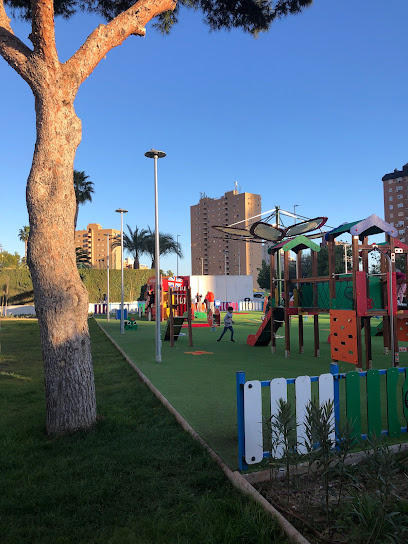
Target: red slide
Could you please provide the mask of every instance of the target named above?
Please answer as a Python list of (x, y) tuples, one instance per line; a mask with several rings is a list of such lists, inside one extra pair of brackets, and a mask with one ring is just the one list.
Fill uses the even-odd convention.
[[(266, 315), (257, 332), (255, 335), (249, 335), (247, 339), (247, 344), (251, 346), (265, 346), (269, 344), (271, 340), (271, 328), (270, 324), (272, 309), (270, 309)], [(274, 322), (273, 326), (274, 334), (281, 327), (284, 319), (284, 311), (282, 307), (274, 308)]]

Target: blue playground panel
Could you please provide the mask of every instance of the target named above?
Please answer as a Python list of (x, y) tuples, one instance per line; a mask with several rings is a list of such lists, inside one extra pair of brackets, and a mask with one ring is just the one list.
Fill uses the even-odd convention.
[[(116, 310), (116, 319), (120, 320), (121, 318), (121, 309), (117, 309), (119, 310)], [(128, 313), (128, 311), (125, 307), (124, 312), (124, 319), (127, 319)]]

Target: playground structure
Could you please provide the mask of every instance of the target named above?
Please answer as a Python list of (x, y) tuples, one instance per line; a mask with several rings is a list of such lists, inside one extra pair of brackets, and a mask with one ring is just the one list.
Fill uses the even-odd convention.
[[(170, 341), (170, 347), (174, 347), (174, 342), (177, 341), (181, 333), (181, 329), (185, 321), (187, 322), (189, 341), (189, 346), (193, 347), (192, 326), (192, 322), (193, 314), (191, 300), (191, 289), (189, 283), (189, 276), (183, 276), (179, 277), (162, 277), (159, 293), (159, 297), (157, 297), (156, 281), (155, 277), (150, 277), (147, 282), (147, 290), (154, 293), (155, 301), (152, 311), (152, 318), (156, 320), (156, 308), (159, 308), (158, 316), (161, 322), (167, 319), (167, 324), (164, 333), (164, 341)], [(157, 306), (157, 299), (159, 303)]]
[(159, 297), (157, 297), (156, 282), (156, 278), (153, 276), (148, 278), (147, 283), (147, 288), (146, 292), (153, 292), (155, 301), (154, 305), (151, 309), (151, 315), (152, 319), (156, 320), (156, 310), (159, 306), (159, 319), (162, 321), (168, 318), (170, 314), (170, 309), (169, 290), (172, 289), (172, 306), (174, 315), (182, 317), (187, 310), (191, 311), (191, 291), (189, 281), (189, 276), (165, 277), (161, 277), (161, 283), (159, 293)]
[(169, 314), (167, 325), (164, 337), (164, 341), (170, 341), (170, 347), (174, 347), (174, 342), (178, 340), (184, 321), (187, 320), (188, 327), (189, 345), (191, 348), (193, 345), (192, 328), (191, 293), (189, 286), (186, 292), (186, 297), (187, 307), (185, 312), (181, 315), (177, 314), (176, 311), (180, 311), (179, 294), (177, 290), (173, 291), (172, 287), (168, 287), (167, 299)]
[[(303, 333), (303, 316), (313, 315), (314, 335), (314, 355), (319, 356), (319, 334), (318, 319), (320, 314), (330, 314), (330, 337), (332, 362), (342, 361), (355, 364), (358, 370), (362, 370), (364, 359), (366, 370), (372, 369), (371, 319), (381, 317), (382, 321), (383, 340), (385, 353), (391, 353), (392, 366), (399, 366), (399, 351), (407, 351), (406, 347), (398, 348), (398, 341), (408, 341), (408, 310), (398, 310), (397, 297), (397, 285), (407, 281), (403, 279), (396, 280), (395, 263), (395, 254), (404, 254), (406, 271), (408, 262), (408, 246), (396, 238), (398, 230), (375, 215), (363, 220), (342, 225), (324, 234), (324, 240), (327, 244), (329, 276), (317, 276), (317, 257), (320, 247), (304, 235), (278, 242), (269, 249), (271, 274), (271, 305), (270, 330), (271, 352), (276, 353), (276, 322), (284, 322), (285, 346), (285, 356), (290, 358), (290, 316), (298, 316), (299, 354), (304, 352)], [(335, 274), (335, 239), (346, 232), (351, 235), (352, 260), (350, 273)], [(302, 277), (302, 252), (310, 248), (312, 259), (312, 277)], [(380, 253), (380, 275), (369, 274), (368, 255), (373, 251)], [(296, 252), (296, 278), (289, 280), (289, 251)], [(385, 233), (385, 242), (368, 244), (368, 236)], [(281, 250), (283, 252), (284, 272), (283, 278), (279, 278), (279, 267)], [(250, 335), (247, 342), (251, 345), (267, 345), (261, 341), (261, 336), (254, 342)], [(290, 302), (290, 283), (295, 283), (293, 307)], [(259, 329), (265, 329), (264, 322)], [(283, 300), (279, 300), (281, 291)]]

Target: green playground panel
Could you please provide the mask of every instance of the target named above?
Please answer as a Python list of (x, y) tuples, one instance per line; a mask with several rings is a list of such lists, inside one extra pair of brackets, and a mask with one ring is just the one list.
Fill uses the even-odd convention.
[[(329, 282), (317, 283), (318, 309), (324, 309), (329, 310), (330, 308), (335, 309), (354, 310), (353, 299), (353, 287), (351, 274), (343, 274), (339, 276), (348, 281), (336, 281), (336, 297), (332, 300), (330, 306), (330, 301)], [(368, 298), (372, 299), (372, 309), (382, 309), (382, 301), (381, 280), (377, 277), (369, 277), (369, 284)], [(313, 284), (304, 284), (301, 289), (300, 306), (307, 308), (311, 308), (315, 307), (314, 302)]]
[[(408, 420), (408, 402), (404, 399), (408, 398), (408, 380), (406, 376), (406, 371), (401, 373), (398, 368), (388, 368), (386, 372), (373, 369), (366, 374), (354, 371), (345, 373), (345, 415), (352, 425), (352, 435), (358, 437), (366, 433), (371, 437), (375, 435), (380, 436), (382, 429), (386, 429), (391, 438), (399, 437)], [(380, 401), (385, 398), (385, 403)]]
[(402, 390), (403, 408), (403, 414), (406, 420), (408, 421), (408, 372), (406, 372), (405, 380), (403, 386)]
[(368, 427), (368, 431), (370, 436), (374, 435), (378, 437), (381, 435), (382, 428), (381, 421), (381, 400), (380, 377), (379, 371), (376, 369), (372, 369), (367, 372), (367, 407)]
[(400, 435), (401, 431), (401, 427), (398, 416), (397, 407), (397, 386), (399, 379), (399, 370), (396, 368), (390, 368), (387, 371), (386, 378), (387, 404), (388, 431), (390, 437), (396, 437)]
[(356, 437), (360, 437), (362, 433), (361, 428), (361, 416), (360, 405), (361, 401), (360, 392), (360, 377), (358, 372), (353, 371), (346, 374), (346, 409), (347, 417), (353, 427), (352, 435)]

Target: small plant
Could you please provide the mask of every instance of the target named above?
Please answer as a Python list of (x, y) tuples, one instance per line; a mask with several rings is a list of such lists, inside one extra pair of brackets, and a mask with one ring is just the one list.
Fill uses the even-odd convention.
[(332, 477), (338, 477), (339, 483), (337, 506), (340, 506), (345, 477), (350, 475), (350, 471), (347, 470), (346, 459), (354, 447), (357, 445), (358, 441), (354, 434), (354, 427), (352, 422), (346, 419), (345, 425), (336, 430), (338, 437), (337, 446), (334, 452), (336, 461), (331, 468)]
[(306, 411), (306, 418), (305, 425), (307, 441), (307, 448), (311, 453), (311, 457), (316, 467), (316, 472), (322, 476), (325, 495), (326, 512), (329, 513), (329, 472), (330, 464), (335, 458), (334, 449), (335, 441), (332, 437), (335, 429), (334, 418), (334, 409), (332, 400), (319, 405), (315, 400), (308, 404)]
[(285, 477), (286, 481), (286, 494), (287, 502), (289, 502), (290, 494), (290, 466), (297, 463), (298, 459), (297, 452), (296, 428), (297, 426), (295, 412), (290, 402), (280, 398), (278, 402), (278, 411), (276, 415), (271, 417), (271, 426), (273, 430), (272, 432), (275, 438), (275, 445), (274, 452), (275, 456), (278, 448), (281, 448), (282, 458), (286, 471)]
[(376, 492), (385, 508), (388, 507), (395, 488), (394, 480), (400, 469), (396, 454), (386, 445), (383, 438), (372, 435), (371, 438), (367, 439), (364, 445), (365, 461), (359, 466), (369, 478), (372, 483), (376, 486)]

